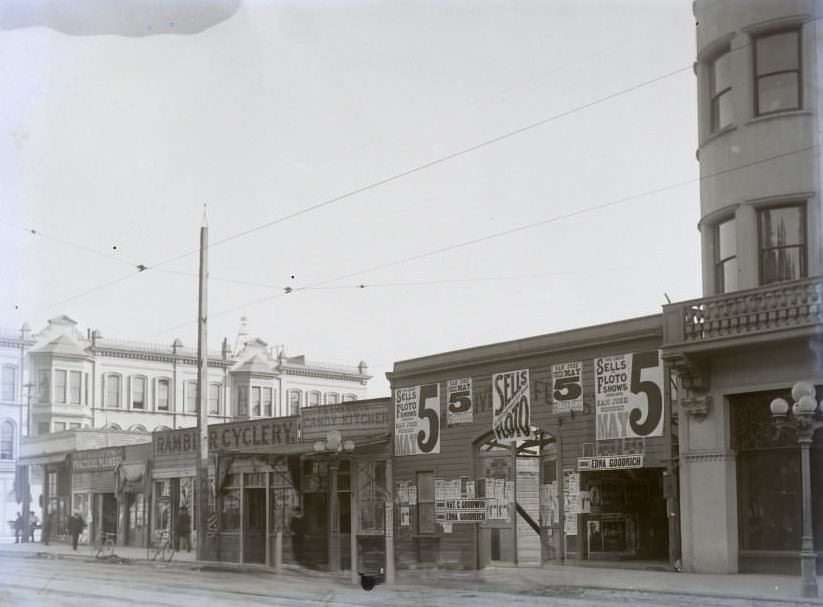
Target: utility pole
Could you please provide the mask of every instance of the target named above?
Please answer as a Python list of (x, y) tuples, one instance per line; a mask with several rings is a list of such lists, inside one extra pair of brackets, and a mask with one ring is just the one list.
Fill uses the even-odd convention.
[(200, 232), (200, 257), (198, 307), (198, 360), (197, 383), (198, 418), (197, 428), (198, 446), (196, 471), (197, 475), (197, 518), (198, 530), (197, 537), (196, 558), (201, 561), (207, 559), (208, 516), (209, 494), (208, 471), (208, 365), (207, 330), (207, 278), (208, 274), (207, 263), (208, 233), (206, 209), (204, 204), (203, 219)]

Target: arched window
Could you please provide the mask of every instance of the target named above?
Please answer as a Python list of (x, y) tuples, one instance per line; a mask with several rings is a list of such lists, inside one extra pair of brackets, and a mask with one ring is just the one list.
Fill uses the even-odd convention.
[(289, 415), (298, 415), (301, 403), (301, 399), (302, 395), (300, 390), (289, 390)]
[(122, 391), (121, 380), (121, 376), (117, 374), (106, 374), (103, 379), (104, 383), (104, 406), (111, 408), (120, 408), (121, 404), (121, 397)]
[(14, 425), (11, 421), (5, 420), (0, 425), (0, 460), (14, 460)]
[(184, 391), (185, 413), (195, 413), (197, 410), (197, 383), (193, 381), (187, 381), (184, 385)]
[(138, 424), (130, 427), (130, 431), (137, 432), (147, 432), (146, 428), (142, 425)]
[(337, 404), (341, 401), (340, 400), (339, 394), (335, 393), (327, 393), (326, 396), (326, 404)]
[(344, 403), (345, 402), (349, 402), (356, 401), (358, 397), (354, 394), (345, 394), (343, 398)]
[(313, 406), (317, 406), (321, 404), (321, 393), (318, 391), (309, 391), (307, 397), (308, 399), (307, 406), (311, 407)]
[(157, 426), (154, 430), (154, 432), (168, 431), (170, 428), (166, 426), (162, 425), (161, 426)]
[(217, 415), (220, 413), (221, 395), (221, 384), (211, 383), (213, 384), (209, 384), (208, 405), (208, 414)]
[(156, 408), (159, 411), (169, 411), (170, 393), (170, 381), (167, 379), (157, 379)]
[(141, 376), (131, 377), (131, 408), (142, 410), (146, 408), (147, 386), (147, 379)]
[(114, 423), (106, 424), (103, 428), (104, 430), (119, 431), (121, 430), (121, 428), (118, 424)]

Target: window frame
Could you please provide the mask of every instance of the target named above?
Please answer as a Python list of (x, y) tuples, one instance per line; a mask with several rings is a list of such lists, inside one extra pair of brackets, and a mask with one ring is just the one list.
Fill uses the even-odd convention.
[[(141, 375), (131, 377), (130, 403), (130, 409), (144, 411), (146, 410), (148, 386), (148, 381), (146, 377)], [(136, 385), (140, 382), (142, 382), (143, 392), (142, 404), (139, 408), (135, 406)]]
[[(723, 218), (715, 222), (713, 226), (713, 259), (715, 290), (715, 294), (723, 294), (735, 291), (739, 289), (739, 282), (738, 277), (735, 277), (735, 287), (727, 291), (725, 287), (726, 264), (734, 259), (736, 265), (738, 259), (737, 244), (737, 227), (736, 216), (732, 215)], [(734, 231), (734, 254), (721, 257), (721, 248), (720, 227), (729, 223), (733, 224)]]
[(273, 413), (274, 395), (274, 389), (270, 386), (262, 388), (262, 392), (261, 413), (263, 417), (272, 417)]
[[(302, 406), (302, 391), (298, 389), (290, 389), (288, 392), (288, 415), (298, 415)], [(296, 402), (292, 403), (293, 397), (296, 397)], [(294, 407), (295, 403), (297, 406), (297, 411), (294, 411)]]
[(258, 385), (251, 386), (250, 399), (250, 416), (257, 418), (261, 417), (262, 405), (262, 387)]
[[(197, 382), (193, 380), (186, 380), (183, 385), (184, 393), (184, 408), (183, 412), (186, 413), (196, 414), (198, 405), (197, 398)], [(193, 409), (190, 405), (190, 399), (193, 404)]]
[[(155, 396), (155, 411), (167, 412), (170, 410), (171, 396), (171, 380), (164, 377), (162, 378), (157, 378), (155, 388), (156, 391)], [(161, 384), (166, 385), (165, 406), (161, 406)]]
[[(83, 372), (79, 370), (69, 370), (68, 374), (67, 393), (67, 403), (74, 405), (80, 405), (82, 401)], [(77, 378), (77, 400), (75, 401), (73, 397), (74, 389), (72, 378)]]
[[(758, 285), (763, 286), (802, 279), (808, 276), (808, 240), (807, 201), (790, 200), (781, 203), (758, 207), (757, 212), (758, 271)], [(763, 217), (764, 213), (786, 208), (798, 208), (801, 225), (802, 243), (798, 244), (764, 247), (763, 236)], [(768, 251), (782, 250), (784, 249), (801, 249), (800, 269), (797, 277), (772, 280), (766, 283), (764, 272), (764, 254)]]
[(720, 114), (719, 109), (719, 102), (724, 96), (733, 94), (733, 88), (730, 81), (727, 87), (719, 91), (715, 90), (716, 63), (724, 57), (728, 57), (731, 61), (732, 53), (730, 45), (726, 44), (707, 61), (708, 65), (709, 85), (709, 133), (714, 134), (734, 124), (734, 120), (733, 111), (731, 118), (727, 124), (720, 124), (719, 121)]
[[(17, 368), (15, 365), (5, 364), (2, 367), (2, 375), (0, 378), (0, 382), (2, 385), (0, 388), (0, 399), (6, 402), (11, 402), (16, 399), (17, 383)], [(6, 381), (9, 376), (11, 381)]]
[[(122, 375), (118, 373), (107, 373), (103, 375), (104, 389), (103, 393), (104, 399), (104, 408), (115, 408), (119, 409), (122, 408), (122, 398), (123, 394)], [(112, 404), (110, 401), (110, 384), (115, 378), (117, 381), (116, 404)]]
[(68, 390), (68, 369), (54, 369), (54, 388), (55, 402), (58, 404), (67, 404)]
[[(799, 111), (803, 109), (803, 88), (802, 29), (798, 24), (775, 29), (765, 30), (752, 35), (752, 59), (754, 115), (756, 117), (773, 115), (788, 112)], [(797, 37), (796, 68), (788, 70), (780, 70), (759, 74), (757, 65), (758, 61), (758, 42), (770, 37), (788, 33), (795, 33)], [(788, 73), (797, 73), (797, 106), (768, 111), (761, 111), (761, 102), (759, 90), (759, 81), (765, 78)]]
[[(208, 413), (211, 415), (220, 415), (221, 406), (222, 402), (222, 385), (219, 383), (215, 383), (213, 382), (208, 384), (208, 388), (209, 392), (208, 397)], [(216, 389), (216, 406), (213, 410), (212, 403), (213, 402), (212, 395), (212, 389)]]
[(51, 376), (51, 368), (39, 368), (37, 374), (38, 402), (42, 404), (50, 402)]
[[(437, 530), (437, 524), (435, 510), (434, 479), (434, 470), (424, 470), (415, 472), (415, 481), (417, 490), (416, 519), (415, 524), (418, 535), (435, 535)], [(421, 521), (424, 509), (424, 505), (431, 508), (431, 521), (430, 528), (427, 524), (425, 529), (421, 523)], [(429, 499), (424, 499), (425, 494), (422, 490), (421, 478), (429, 475), (430, 486), (428, 487)]]
[[(0, 422), (0, 461), (14, 461), (16, 449), (15, 448), (15, 425), (13, 421), (9, 419), (5, 419)], [(8, 430), (8, 436), (6, 436), (6, 430)]]
[(237, 417), (248, 417), (249, 411), (249, 385), (237, 385)]
[(318, 406), (323, 403), (321, 391), (313, 390), (308, 392), (307, 393), (307, 407)]
[(324, 395), (325, 404), (329, 405), (333, 405), (340, 404), (340, 394), (335, 392), (329, 392)]

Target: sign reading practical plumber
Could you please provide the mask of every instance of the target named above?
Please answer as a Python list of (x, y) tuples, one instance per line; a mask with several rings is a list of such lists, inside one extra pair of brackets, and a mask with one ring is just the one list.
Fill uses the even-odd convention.
[(394, 456), (401, 456), (440, 453), (440, 395), (439, 384), (428, 384), (420, 386), (401, 388), (395, 389), (395, 409)]
[(455, 379), (448, 380), (446, 386), (447, 410), (447, 424), (452, 425), (464, 423), (471, 423), (473, 419), (472, 396), (472, 378)]
[(529, 371), (527, 369), (493, 374), (492, 379), (493, 430), (497, 440), (508, 440), (529, 437), (531, 432), (530, 425), (530, 394)]
[(596, 432), (597, 440), (659, 436), (663, 435), (662, 365), (657, 351), (621, 354), (595, 359), (596, 417)]
[[(297, 416), (288, 418), (268, 419), (246, 422), (241, 422), (212, 425), (208, 427), (209, 449), (238, 450), (294, 443), (298, 441)], [(176, 455), (196, 451), (197, 440), (197, 429), (186, 429), (154, 433), (152, 437), (154, 456)]]
[(552, 413), (556, 415), (564, 413), (583, 411), (582, 360), (551, 365), (552, 381)]

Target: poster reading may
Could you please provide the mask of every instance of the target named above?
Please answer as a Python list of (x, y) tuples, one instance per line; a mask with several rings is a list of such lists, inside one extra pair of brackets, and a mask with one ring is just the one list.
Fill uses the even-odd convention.
[(582, 361), (576, 361), (551, 365), (552, 389), (552, 413), (556, 415), (571, 412), (584, 412), (583, 402), (582, 371), (583, 365)]
[(440, 395), (439, 384), (429, 384), (420, 386), (395, 389), (395, 415), (394, 456), (401, 456), (440, 453)]
[(663, 405), (662, 390), (663, 382), (662, 365), (657, 351), (621, 354), (595, 359), (596, 421), (596, 430), (597, 440), (663, 436)]
[(448, 379), (446, 388), (447, 425), (453, 425), (463, 423), (470, 423), (473, 421), (472, 390), (472, 378)]
[(497, 440), (509, 440), (521, 438), (529, 438), (531, 433), (530, 422), (530, 414), (531, 410), (530, 395), (529, 369), (513, 371), (493, 374), (492, 379), (493, 430)]

